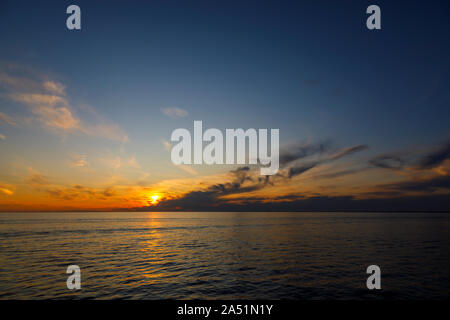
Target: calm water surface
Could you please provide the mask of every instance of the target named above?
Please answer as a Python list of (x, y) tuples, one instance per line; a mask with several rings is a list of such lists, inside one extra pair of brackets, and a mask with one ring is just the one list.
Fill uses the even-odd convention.
[[(384, 299), (441, 299), (450, 298), (450, 214), (419, 213), (278, 213), (0, 213), (0, 299), (82, 298), (167, 299)], [(382, 290), (375, 292), (366, 289), (366, 267), (372, 264), (380, 265), (382, 273)], [(66, 267), (72, 263), (81, 267), (82, 289), (73, 293), (66, 288)]]

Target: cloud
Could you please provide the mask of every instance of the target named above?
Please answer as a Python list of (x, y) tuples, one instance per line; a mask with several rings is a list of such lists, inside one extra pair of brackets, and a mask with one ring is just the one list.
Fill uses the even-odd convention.
[(442, 145), (420, 159), (418, 165), (420, 169), (428, 169), (433, 168), (443, 163), (445, 160), (450, 159), (450, 140), (447, 141), (447, 142)]
[(162, 113), (170, 117), (175, 118), (179, 118), (186, 117), (188, 114), (189, 113), (185, 110), (180, 108), (174, 107), (169, 107), (167, 108), (163, 108), (161, 109)]
[(14, 193), (14, 192), (6, 188), (0, 187), (0, 192), (1, 192), (7, 195), (13, 195)]
[[(21, 103), (27, 106), (38, 121), (45, 127), (61, 132), (79, 133), (124, 142), (128, 141), (128, 137), (122, 129), (117, 124), (107, 121), (98, 115), (93, 108), (90, 109), (91, 113), (95, 113), (95, 117), (90, 117), (90, 119), (95, 119), (96, 123), (84, 120), (77, 116), (69, 100), (65, 91), (65, 87), (62, 83), (39, 76), (35, 74), (28, 74), (27, 77), (19, 77), (4, 73), (0, 73), (0, 85), (7, 90), (8, 94), (5, 96), (14, 101)], [(0, 120), (7, 122), (10, 124), (15, 124), (14, 120), (4, 114), (0, 114)]]
[(7, 184), (0, 183), (0, 193), (2, 193), (6, 195), (11, 196), (14, 194), (15, 188), (14, 186)]
[(140, 169), (141, 167), (138, 163), (136, 159), (136, 156), (132, 155), (134, 156), (132, 156), (128, 159), (127, 164), (128, 166), (136, 169)]
[(341, 170), (333, 172), (327, 173), (321, 173), (313, 176), (314, 179), (331, 179), (353, 174), (363, 172), (373, 168), (371, 167), (367, 167), (366, 165), (366, 167), (351, 169)]
[[(190, 191), (173, 199), (164, 199), (156, 205), (135, 208), (135, 210), (182, 211), (348, 211), (416, 211), (420, 210), (439, 211), (450, 210), (450, 198), (447, 194), (450, 187), (450, 175), (433, 177), (428, 179), (406, 181), (376, 186), (376, 190), (365, 193), (359, 193), (358, 197), (351, 195), (337, 195), (337, 196), (308, 193), (302, 195), (296, 194), (273, 195), (266, 197), (248, 195), (247, 193), (264, 189), (269, 186), (280, 187), (279, 183), (286, 183), (291, 180), (267, 176), (263, 178), (254, 174), (255, 170), (248, 167), (241, 167), (228, 173), (232, 178), (229, 182), (215, 183), (205, 188), (201, 186), (196, 190)], [(374, 168), (365, 166), (361, 168), (351, 169), (330, 173), (326, 178), (356, 173)], [(290, 176), (299, 174), (314, 167), (315, 163), (310, 163), (300, 167), (290, 168)], [(447, 192), (444, 196), (439, 194), (433, 195), (436, 191)], [(407, 194), (415, 191), (414, 195)], [(439, 204), (433, 201), (442, 201)]]
[(434, 192), (440, 190), (450, 190), (450, 175), (440, 175), (430, 178), (416, 180), (406, 181), (388, 184), (385, 184), (378, 186), (380, 190), (395, 191), (403, 193), (408, 192)]
[[(320, 164), (335, 161), (341, 158), (355, 153), (367, 149), (366, 145), (359, 145), (347, 148), (337, 152), (331, 153), (331, 148), (329, 143), (310, 144), (299, 143), (288, 149), (286, 148), (282, 154), (283, 162), (285, 165), (283, 173), (273, 176), (269, 176), (261, 177), (257, 169), (248, 166), (240, 167), (234, 170), (229, 171), (226, 177), (220, 178), (228, 182), (221, 183), (213, 182), (212, 184), (204, 183), (191, 187), (189, 191), (180, 196), (176, 195), (172, 198), (167, 198), (155, 205), (149, 206), (154, 210), (158, 210), (162, 208), (170, 208), (177, 210), (176, 208), (197, 207), (202, 206), (200, 203), (205, 207), (214, 207), (223, 205), (240, 198), (235, 195), (243, 195), (252, 197), (251, 193), (262, 190), (268, 187), (281, 187), (288, 184), (288, 180), (309, 170)], [(306, 163), (300, 161), (314, 156), (315, 160), (310, 160)], [(266, 201), (270, 201), (274, 197), (269, 197)], [(288, 166), (293, 163), (294, 165)]]
[(75, 164), (75, 166), (80, 167), (84, 167), (88, 165), (87, 158), (87, 156), (86, 155), (82, 155), (77, 161)]
[(2, 134), (0, 134), (0, 140), (6, 140), (6, 136)]
[(89, 135), (101, 137), (106, 138), (112, 140), (119, 141), (124, 143), (129, 141), (129, 137), (119, 125), (111, 123), (110, 124), (106, 123), (101, 123), (93, 125), (88, 124), (84, 124), (83, 128), (83, 132)]
[[(331, 195), (327, 188), (335, 188), (335, 186), (324, 186), (322, 182), (318, 189), (299, 188), (291, 178), (302, 174), (324, 163), (332, 163), (337, 160), (367, 149), (367, 145), (358, 145), (332, 152), (330, 147), (326, 144), (308, 145), (299, 145), (284, 158), (286, 165), (281, 175), (263, 177), (259, 176), (255, 170), (247, 166), (230, 171), (228, 175), (231, 179), (220, 178), (228, 182), (219, 183), (215, 182), (207, 186), (201, 183), (194, 186), (188, 192), (165, 199), (157, 204), (146, 207), (135, 208), (138, 210), (154, 210), (169, 211), (173, 210), (192, 211), (304, 211), (368, 210), (383, 211), (396, 210), (413, 211), (429, 207), (430, 210), (443, 210), (450, 209), (450, 200), (440, 205), (433, 204), (430, 199), (442, 199), (441, 194), (450, 192), (450, 173), (441, 170), (439, 175), (425, 178), (421, 175), (407, 175), (407, 180), (386, 184), (366, 186), (354, 195)], [(364, 161), (357, 167), (345, 167), (338, 171), (326, 173), (319, 173), (311, 176), (312, 184), (317, 178), (328, 179), (363, 172), (377, 167), (388, 168), (397, 168), (403, 166), (404, 160), (396, 156), (383, 154), (370, 160), (370, 167)], [(353, 192), (351, 186), (346, 192)], [(276, 188), (268, 190), (264, 191), (265, 188)], [(298, 194), (301, 189), (303, 194)]]
[(285, 166), (290, 163), (310, 156), (316, 155), (320, 155), (330, 150), (331, 145), (330, 142), (323, 142), (315, 144), (300, 142), (287, 146), (280, 151), (280, 159), (279, 157), (280, 166)]
[(30, 185), (34, 187), (38, 187), (48, 185), (51, 183), (47, 180), (47, 178), (42, 175), (38, 172), (36, 171), (32, 168), (28, 168), (28, 170), (29, 174), (27, 180), (26, 178), (26, 182)]
[[(45, 90), (44, 86), (42, 81), (37, 81), (36, 77), (34, 73), (25, 71), (29, 77), (23, 77), (13, 76), (6, 72), (0, 72), (0, 85), (5, 88), (9, 91), (30, 91), (35, 92)], [(11, 71), (15, 72), (16, 67), (13, 67)], [(20, 74), (24, 72), (24, 70), (19, 70)]]
[(176, 167), (192, 175), (198, 175), (198, 172), (192, 167), (187, 165), (181, 164), (180, 165), (176, 165)]
[[(265, 180), (258, 180), (256, 181), (252, 178), (250, 168), (247, 166), (243, 167), (240, 167), (234, 170), (231, 170), (228, 174), (232, 176), (232, 182), (220, 183), (214, 184), (208, 187), (206, 191), (202, 191), (216, 198), (232, 194), (248, 192), (256, 190), (263, 188), (266, 183)], [(247, 185), (246, 182), (251, 182)]]
[(389, 154), (384, 154), (386, 155), (381, 155), (377, 156), (369, 161), (369, 164), (375, 167), (386, 169), (400, 170), (401, 169), (405, 166), (406, 161), (401, 157), (397, 155)]
[[(93, 199), (96, 200), (105, 200), (115, 196), (118, 194), (115, 188), (111, 186), (100, 188), (93, 188), (84, 186), (79, 184), (75, 184), (71, 186), (58, 185), (51, 182), (44, 176), (32, 168), (28, 168), (29, 174), (26, 180), (27, 184), (34, 188), (36, 191), (43, 192), (56, 199), (69, 201)], [(0, 187), (4, 187), (1, 184)]]
[(412, 155), (408, 153), (402, 153), (398, 152), (387, 154), (383, 154), (375, 157), (369, 160), (369, 164), (374, 167), (386, 169), (399, 170), (406, 168), (413, 171), (422, 171), (436, 168), (444, 164), (446, 160), (450, 159), (450, 139), (448, 141), (425, 154), (419, 154), (416, 152)]
[(84, 131), (82, 127), (79, 119), (75, 117), (69, 107), (68, 102), (65, 98), (46, 94), (15, 93), (10, 95), (11, 99), (29, 106), (31, 108), (31, 112), (38, 117), (39, 121), (47, 127), (65, 130), (75, 130)]
[(369, 148), (367, 145), (358, 145), (356, 146), (350, 147), (343, 150), (335, 154), (331, 157), (332, 160), (336, 160), (348, 155), (365, 150)]
[(125, 155), (116, 155), (111, 153), (107, 153), (98, 160), (103, 164), (101, 165), (111, 168), (115, 170), (123, 168), (126, 168), (141, 169), (141, 167), (137, 160), (135, 155), (131, 156)]
[(124, 142), (128, 142), (129, 140), (128, 136), (122, 128), (118, 125), (106, 119), (101, 115), (93, 108), (87, 105), (82, 105), (81, 109), (89, 114), (89, 118), (94, 120), (96, 123), (91, 123), (83, 122), (83, 130), (86, 134), (90, 135), (103, 137), (108, 139), (113, 140)]
[[(311, 169), (312, 169), (321, 164), (337, 160), (346, 156), (368, 149), (368, 145), (356, 145), (358, 146), (349, 147), (335, 153), (330, 156), (321, 158), (321, 159), (312, 162), (306, 163), (302, 163), (291, 166), (288, 170), (288, 177), (289, 179), (295, 176), (301, 175)], [(324, 144), (318, 144), (320, 145), (312, 146), (306, 151), (303, 154), (299, 153), (300, 157), (296, 159), (300, 159), (307, 155), (317, 154), (321, 155), (330, 149), (329, 148), (328, 143), (326, 148)]]
[(385, 211), (392, 212), (450, 212), (450, 197), (446, 195), (401, 196), (392, 196), (388, 198), (367, 198), (361, 199), (350, 196), (322, 196), (304, 197), (297, 195), (275, 198), (271, 202), (266, 199), (246, 199), (236, 202), (217, 201), (211, 202), (215, 198), (211, 198), (209, 193), (205, 192), (192, 192), (184, 198), (167, 202), (162, 201), (157, 205), (153, 207), (144, 206), (146, 207), (133, 208), (137, 211), (157, 210), (160, 211), (203, 211), (248, 212), (334, 212), (338, 211), (349, 212), (381, 212)]
[[(110, 164), (110, 166), (114, 168), (115, 169), (119, 169), (122, 165), (122, 161), (120, 156), (117, 156), (117, 157), (110, 159), (109, 158)], [(108, 159), (107, 160), (108, 162)]]
[(87, 155), (83, 154), (73, 154), (69, 157), (71, 158), (69, 164), (70, 167), (80, 167), (78, 168), (86, 167), (90, 164), (89, 163), (87, 159)]
[(41, 191), (46, 192), (50, 196), (56, 199), (68, 201), (93, 200), (107, 200), (118, 195), (114, 187), (110, 186), (105, 188), (92, 188), (77, 184), (70, 186), (55, 186), (49, 187)]
[(48, 91), (55, 94), (60, 95), (65, 95), (65, 86), (60, 83), (52, 81), (46, 81), (43, 83), (43, 87)]
[(68, 187), (55, 187), (49, 188), (45, 190), (51, 197), (62, 200), (66, 200), (70, 201), (79, 200), (95, 199), (96, 200), (105, 200), (116, 195), (116, 193), (113, 187), (109, 187), (102, 189), (95, 189), (86, 187), (82, 185), (75, 185)]
[(200, 190), (194, 190), (187, 193), (180, 197), (172, 199), (161, 199), (164, 200), (155, 205), (150, 206), (151, 210), (169, 209), (196, 207), (213, 208), (229, 202), (224, 197), (229, 195), (245, 193), (259, 190), (270, 184), (269, 176), (255, 178), (251, 175), (256, 172), (254, 169), (253, 171), (247, 166), (228, 171), (229, 182), (218, 183), (214, 183)]
[[(351, 147), (349, 147), (330, 155), (331, 150), (332, 150), (330, 141), (325, 143), (311, 144), (298, 144), (288, 151), (283, 151), (280, 155), (280, 162), (283, 166), (288, 167), (287, 176), (289, 179), (295, 176), (301, 175), (311, 169), (312, 169), (321, 164), (331, 162), (361, 151), (368, 149), (368, 145), (358, 145)], [(315, 156), (316, 160), (309, 160), (307, 163), (299, 161), (312, 156)]]
[(305, 164), (291, 167), (288, 171), (288, 178), (292, 178), (293, 177), (301, 174), (315, 167), (318, 163), (313, 163), (309, 164)]
[(11, 117), (1, 112), (0, 113), (0, 121), (2, 121), (12, 126), (17, 126), (17, 124), (15, 120)]

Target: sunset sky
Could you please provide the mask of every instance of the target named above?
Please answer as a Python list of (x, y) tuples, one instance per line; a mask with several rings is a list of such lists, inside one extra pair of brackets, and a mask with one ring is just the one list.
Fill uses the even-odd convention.
[[(304, 3), (277, 1), (125, 1), (1, 1), (0, 9), (0, 211), (93, 210), (201, 211), (406, 210), (450, 210), (450, 41), (449, 1), (414, 2), (404, 1), (377, 1), (382, 11), (382, 30), (370, 31), (365, 26), (367, 1), (309, 1)], [(215, 165), (173, 165), (170, 156), (170, 134), (176, 128), (193, 129), (193, 120), (202, 120), (204, 128), (280, 128), (280, 172), (268, 178), (260, 175), (259, 166)], [(82, 14), (82, 30), (70, 32), (66, 27), (66, 7), (71, 4), (79, 4)]]

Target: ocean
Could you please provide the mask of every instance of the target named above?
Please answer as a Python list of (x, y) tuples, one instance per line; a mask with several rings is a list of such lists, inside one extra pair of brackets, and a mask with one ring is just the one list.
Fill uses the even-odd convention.
[[(450, 295), (450, 213), (306, 213), (192, 212), (164, 213), (142, 212), (111, 212), (63, 213), (0, 213), (0, 299), (302, 299), (448, 299)], [(367, 290), (366, 283), (368, 276), (366, 270), (369, 265), (378, 265), (381, 270), (381, 290)], [(69, 290), (66, 285), (68, 265), (78, 265), (81, 271), (81, 290)]]

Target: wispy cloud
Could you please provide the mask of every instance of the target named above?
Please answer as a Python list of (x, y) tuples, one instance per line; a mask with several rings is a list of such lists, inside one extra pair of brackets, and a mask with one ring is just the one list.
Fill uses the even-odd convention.
[(298, 160), (303, 159), (307, 157), (316, 155), (320, 155), (330, 150), (332, 144), (328, 141), (324, 141), (326, 142), (321, 142), (316, 144), (308, 142), (298, 142), (287, 146), (280, 150), (280, 166), (285, 166), (289, 164)]
[(89, 166), (88, 157), (86, 154), (72, 154), (70, 157), (69, 166), (72, 167), (76, 167), (81, 168)]
[(192, 175), (198, 175), (198, 173), (193, 167), (181, 164), (182, 165), (177, 165), (176, 167)]
[[(28, 77), (20, 76), (15, 76), (5, 72), (0, 73), (0, 84), (7, 92), (6, 97), (29, 107), (30, 111), (39, 122), (45, 127), (56, 131), (68, 133), (80, 133), (124, 142), (128, 141), (128, 137), (122, 129), (116, 124), (106, 120), (96, 113), (95, 123), (84, 120), (77, 116), (70, 102), (65, 90), (65, 85), (59, 82), (33, 74), (28, 75)], [(0, 112), (0, 120), (15, 126), (16, 122), (12, 118)], [(92, 112), (96, 111), (91, 108)]]
[(45, 189), (45, 192), (52, 197), (57, 199), (64, 200), (72, 201), (77, 200), (85, 200), (89, 199), (100, 200), (105, 200), (114, 196), (117, 194), (114, 187), (108, 187), (101, 189), (92, 188), (80, 185), (67, 186), (69, 187), (62, 186), (52, 187)]
[(15, 190), (15, 186), (8, 184), (4, 184), (0, 182), (0, 193), (2, 193), (6, 195), (11, 196), (13, 195)]
[(43, 86), (47, 91), (57, 95), (65, 95), (65, 86), (60, 83), (48, 80), (43, 82)]
[(79, 184), (67, 185), (56, 184), (45, 176), (32, 168), (28, 168), (28, 176), (26, 179), (26, 183), (30, 186), (37, 192), (42, 192), (55, 199), (70, 201), (91, 199), (104, 200), (116, 195), (115, 189), (111, 186), (102, 188), (95, 188), (84, 186)]
[(175, 118), (179, 118), (186, 117), (188, 114), (189, 113), (185, 110), (180, 108), (174, 107), (166, 107), (168, 108), (163, 108), (161, 109), (162, 113), (170, 117)]
[(0, 112), (0, 121), (4, 122), (12, 126), (17, 126), (17, 122), (11, 117), (2, 112)]
[(140, 164), (138, 163), (135, 155), (131, 156), (127, 161), (127, 165), (132, 168), (139, 169), (141, 168)]
[(328, 141), (315, 144), (311, 143), (299, 143), (287, 150), (283, 150), (280, 155), (280, 163), (282, 166), (287, 168), (287, 176), (289, 179), (302, 174), (322, 164), (335, 161), (342, 158), (368, 149), (368, 145), (358, 145), (339, 150), (333, 153), (332, 152), (331, 142)]
[(400, 170), (401, 169), (405, 166), (406, 162), (400, 155), (392, 154), (384, 154), (375, 157), (369, 161), (369, 164), (375, 167), (386, 169)]
[(84, 131), (81, 125), (81, 121), (75, 117), (69, 106), (67, 99), (63, 97), (48, 94), (26, 93), (13, 93), (9, 95), (12, 100), (23, 103), (31, 108), (31, 112), (36, 115), (39, 121), (44, 125), (51, 128), (55, 128), (65, 130), (75, 130)]
[(379, 186), (379, 189), (386, 191), (393, 191), (401, 193), (414, 192), (418, 192), (422, 193), (427, 192), (434, 192), (440, 190), (450, 190), (450, 175), (440, 175), (429, 178), (423, 179), (415, 179), (407, 181), (397, 182), (399, 183), (384, 184)]
[(103, 155), (99, 160), (102, 165), (115, 170), (122, 168), (125, 168), (140, 169), (141, 167), (137, 160), (135, 155), (130, 156), (126, 154), (120, 155), (115, 154), (111, 153), (106, 153), (108, 154)]
[(111, 140), (115, 140), (123, 142), (129, 141), (128, 135), (125, 132), (120, 126), (114, 123), (107, 119), (96, 111), (93, 107), (84, 104), (79, 108), (88, 113), (90, 119), (92, 119), (96, 122), (92, 123), (83, 122), (83, 129), (86, 134), (107, 138)]
[(27, 184), (28, 184), (33, 187), (38, 187), (43, 186), (51, 184), (50, 183), (45, 176), (44, 176), (37, 171), (30, 167), (29, 169), (28, 167), (28, 176), (26, 180)]
[(317, 165), (318, 165), (318, 162), (313, 162), (315, 163), (303, 164), (294, 166), (289, 168), (288, 173), (288, 177), (291, 178), (295, 176), (299, 175), (313, 168)]
[(6, 140), (6, 136), (2, 134), (0, 134), (0, 140)]
[(433, 168), (441, 164), (448, 159), (450, 159), (450, 140), (448, 140), (448, 141), (433, 150), (420, 159), (418, 164), (419, 168), (424, 169), (428, 169)]
[(355, 146), (346, 148), (345, 149), (338, 152), (331, 156), (332, 161), (333, 160), (336, 160), (348, 155), (365, 150), (369, 148), (367, 145), (359, 145)]

